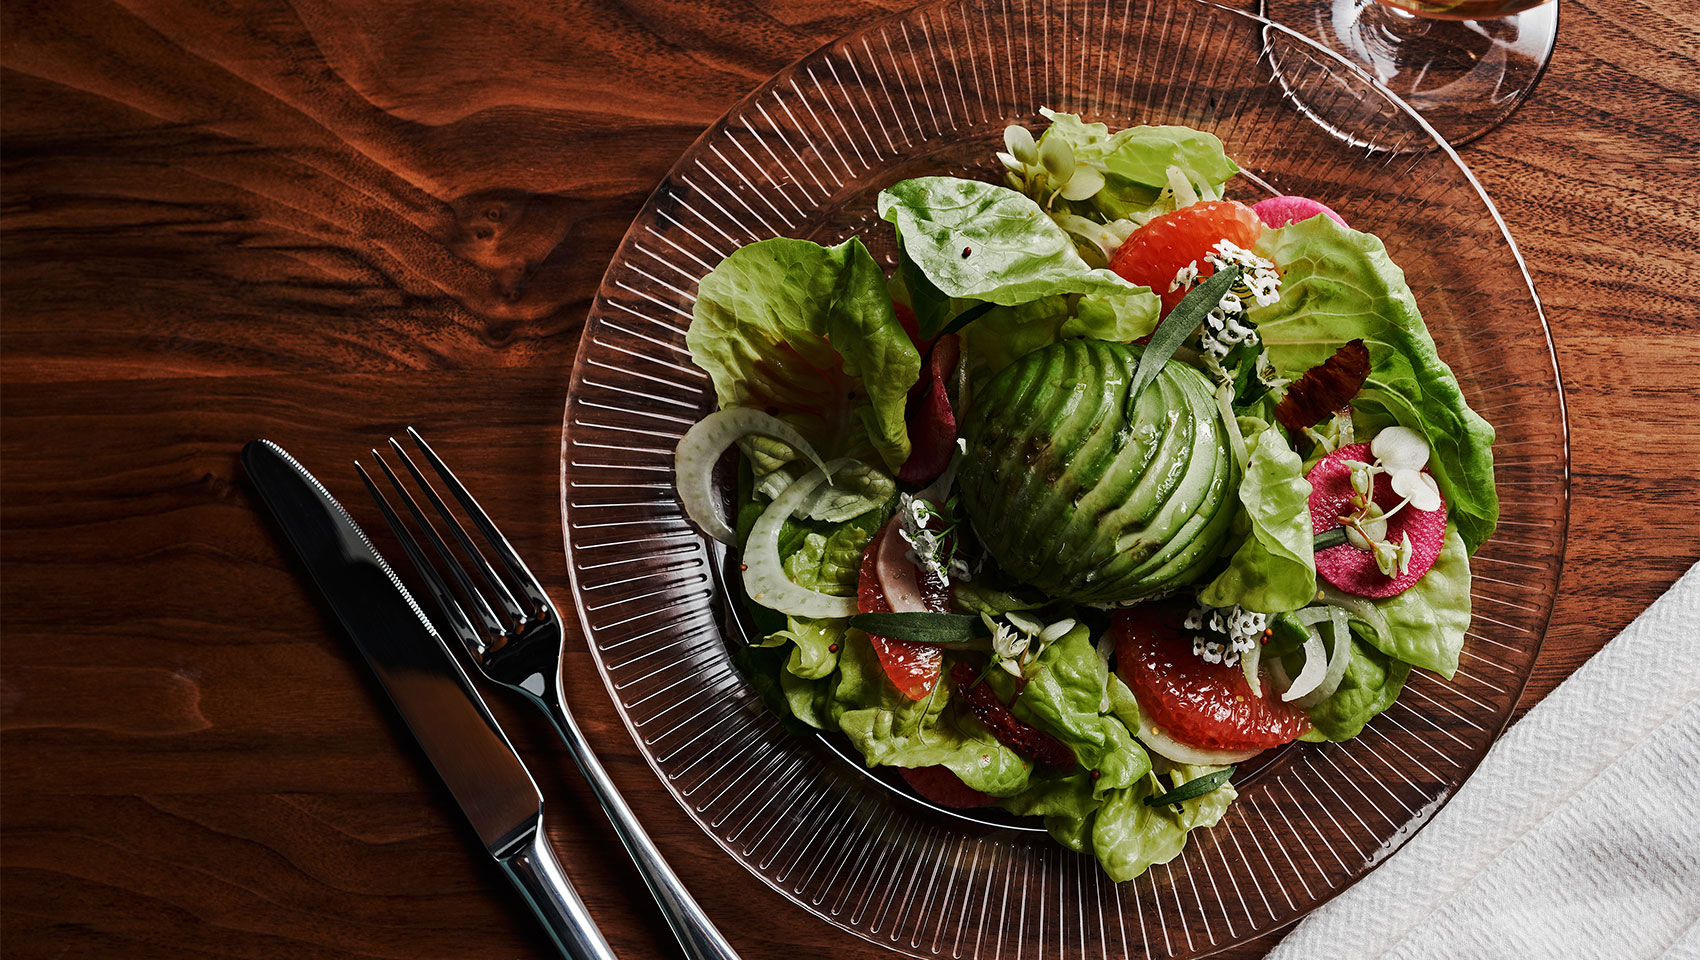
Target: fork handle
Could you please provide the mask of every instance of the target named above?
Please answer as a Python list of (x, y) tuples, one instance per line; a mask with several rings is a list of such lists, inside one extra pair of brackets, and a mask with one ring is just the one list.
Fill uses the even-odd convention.
[(562, 701), (558, 686), (539, 699), (604, 809), (689, 960), (739, 960), (739, 956), (711, 921), (667, 863), (626, 803)]
[(512, 851), (497, 858), (497, 862), (524, 897), (564, 957), (570, 960), (616, 960), (616, 956), (600, 931), (553, 852), (539, 818), (532, 834), (518, 843)]

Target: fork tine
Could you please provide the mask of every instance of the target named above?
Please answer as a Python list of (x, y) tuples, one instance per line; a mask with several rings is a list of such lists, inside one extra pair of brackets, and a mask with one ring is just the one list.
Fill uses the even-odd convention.
[(366, 469), (358, 460), (354, 464), (368, 492), (417, 571), (424, 579), (438, 606), (453, 632), (470, 651), (480, 649), (484, 644), (483, 638), (447, 585), (425, 556), (417, 541), (392, 508)]
[(480, 575), (495, 593), (500, 602), (518, 626), (522, 626), (532, 618), (520, 605), (504, 582), (473, 543), (465, 529), (417, 466), (404, 448), (392, 436), (389, 440), (391, 447), (401, 458), (407, 469), (478, 570)]
[[(436, 554), (447, 567), (466, 595), (472, 602), (475, 610), (489, 632), (505, 637), (510, 633), (484, 597), (477, 589), (449, 548), (426, 517), (415, 499), (381, 455), (374, 449), (373, 454), (378, 464), (404, 503)], [(487, 644), (481, 635), (472, 650), (483, 652)]]
[(410, 426), (405, 430), (420, 449), (515, 580), (541, 613), (552, 609), (552, 604), (540, 583), (478, 503), (417, 430)]

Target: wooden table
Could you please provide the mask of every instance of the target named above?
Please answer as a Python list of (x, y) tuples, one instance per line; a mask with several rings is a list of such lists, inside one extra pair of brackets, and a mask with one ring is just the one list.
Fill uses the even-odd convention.
[[(258, 434), (278, 439), (353, 500), (352, 457), (411, 422), (433, 436), (547, 581), (566, 584), (556, 503), (560, 412), (583, 315), (621, 231), (678, 154), (729, 105), (789, 60), (889, 9), (854, 0), (733, 3), (710, 14), (694, 3), (251, 2), (217, 5), (158, 0), (15, 0), (3, 8), (3, 349), (3, 653), (0, 677), (3, 940), (9, 957), (546, 957), (542, 938), (479, 849), (369, 677), (325, 623), (240, 481), (235, 451)], [(1700, 23), (1689, 0), (1564, 0), (1562, 42), (1538, 94), (1509, 124), (1463, 151), (1520, 240), (1550, 315), (1571, 406), (1573, 507), (1564, 591), (1524, 706), (1539, 700), (1700, 557)], [(663, 793), (617, 720), (583, 645), (568, 642), (568, 690), (602, 755), (678, 870), (748, 959), (869, 955), (732, 866)], [(594, 803), (537, 717), (493, 701), (554, 809), (555, 841), (614, 946), (626, 957), (673, 955), (670, 941)]]

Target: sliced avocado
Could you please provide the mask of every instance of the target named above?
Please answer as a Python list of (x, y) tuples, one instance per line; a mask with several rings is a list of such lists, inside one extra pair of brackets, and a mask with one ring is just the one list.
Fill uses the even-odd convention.
[(1005, 572), (1054, 596), (1085, 602), (1117, 602), (1164, 594), (1198, 579), (1218, 555), (1227, 536), (1237, 472), (1209, 382), (1192, 367), (1171, 360), (1135, 402), (1129, 403), (1128, 391), (1142, 351), (1141, 347), (1095, 340), (1067, 340), (1034, 351), (999, 372), (979, 390), (962, 426), (969, 450), (959, 476), (964, 507), (977, 535)]

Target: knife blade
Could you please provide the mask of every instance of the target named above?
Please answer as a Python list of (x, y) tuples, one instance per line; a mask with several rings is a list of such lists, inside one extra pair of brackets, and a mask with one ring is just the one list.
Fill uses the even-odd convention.
[(529, 773), (440, 635), (363, 531), (321, 483), (282, 448), (264, 439), (245, 444), (241, 457), (245, 471), (333, 613), (358, 648), (489, 853), (502, 865), (566, 955), (577, 960), (613, 960), (614, 956), (551, 851), (541, 825), (543, 799)]

